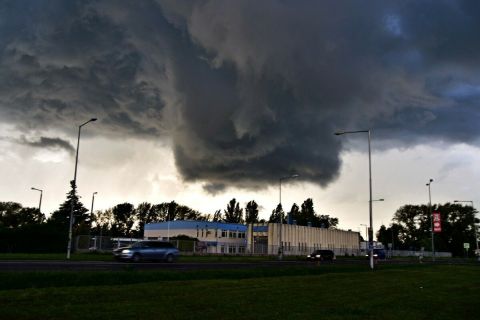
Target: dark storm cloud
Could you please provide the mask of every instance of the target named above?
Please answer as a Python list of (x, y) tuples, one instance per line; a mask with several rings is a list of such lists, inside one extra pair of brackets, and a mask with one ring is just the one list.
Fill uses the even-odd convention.
[(208, 192), (218, 192), (231, 185), (256, 188), (273, 183), (284, 174), (299, 173), (302, 179), (324, 185), (336, 178), (340, 165), (339, 154), (345, 139), (333, 136), (334, 130), (372, 128), (379, 146), (386, 148), (414, 145), (429, 140), (478, 143), (480, 87), (480, 43), (477, 39), (480, 28), (480, 6), (477, 1), (198, 1), (151, 1), (136, 2), (96, 1), (4, 1), (0, 11), (0, 116), (26, 132), (53, 126), (73, 134), (76, 125), (93, 116), (99, 117), (101, 123), (91, 128), (99, 134), (115, 137), (134, 135), (148, 139), (164, 139), (172, 142), (177, 168), (186, 180), (205, 181)]
[(47, 149), (59, 150), (63, 150), (67, 152), (72, 156), (75, 154), (75, 150), (73, 146), (67, 141), (60, 138), (41, 137), (37, 140), (32, 140), (25, 138), (27, 137), (23, 137), (15, 141), (20, 144), (25, 145), (36, 148)]

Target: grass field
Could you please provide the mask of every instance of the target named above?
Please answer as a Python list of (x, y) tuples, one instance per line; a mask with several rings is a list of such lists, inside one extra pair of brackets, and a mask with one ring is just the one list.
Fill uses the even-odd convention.
[(154, 271), (90, 272), (0, 273), (0, 319), (7, 319), (324, 319), (479, 319), (478, 302), (480, 295), (480, 268), (476, 266), (426, 265), (394, 266), (383, 266), (372, 272), (363, 266), (343, 266), (330, 265), (304, 269), (281, 268), (250, 270), (223, 270), (194, 272)]

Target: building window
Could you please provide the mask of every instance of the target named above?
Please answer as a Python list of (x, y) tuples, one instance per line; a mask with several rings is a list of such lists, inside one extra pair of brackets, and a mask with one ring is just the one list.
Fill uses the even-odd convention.
[(236, 247), (234, 246), (229, 246), (229, 253), (234, 254), (236, 253)]
[(225, 245), (221, 245), (221, 251), (220, 249), (221, 253), (225, 253)]
[(243, 246), (239, 246), (238, 251), (240, 253), (245, 253), (245, 247)]
[(222, 237), (226, 237), (225, 238), (228, 236), (227, 231), (228, 230), (222, 230)]

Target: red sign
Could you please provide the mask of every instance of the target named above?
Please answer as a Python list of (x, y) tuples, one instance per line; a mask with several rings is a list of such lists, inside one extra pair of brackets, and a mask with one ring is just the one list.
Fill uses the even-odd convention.
[(439, 212), (434, 212), (433, 214), (432, 212), (433, 220), (433, 232), (438, 233), (440, 233), (442, 231), (441, 228), (441, 217)]

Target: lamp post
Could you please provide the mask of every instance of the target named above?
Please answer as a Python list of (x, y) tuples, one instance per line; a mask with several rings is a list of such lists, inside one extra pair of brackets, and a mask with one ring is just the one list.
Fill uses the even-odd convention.
[[(94, 219), (93, 208), (94, 208), (94, 204), (95, 194), (97, 194), (97, 192), (93, 192), (92, 197), (91, 205), (90, 216), (90, 227), (89, 238), (89, 242), (91, 239), (91, 235), (92, 223)], [(94, 242), (94, 247), (96, 251), (96, 239), (97, 237), (95, 235)]]
[(92, 197), (91, 205), (91, 209), (90, 214), (91, 214), (90, 223), (90, 227), (93, 220), (94, 216), (93, 210), (94, 206), (95, 195), (98, 194), (96, 193), (98, 192), (93, 192)]
[(360, 226), (364, 226), (365, 228), (365, 236), (368, 241), (368, 228), (367, 224), (360, 224)]
[(72, 190), (73, 193), (70, 202), (71, 206), (69, 224), (68, 242), (67, 249), (67, 260), (71, 259), (70, 258), (71, 251), (72, 237), (73, 218), (74, 204), (74, 199), (76, 187), (76, 182), (77, 170), (78, 160), (79, 150), (80, 138), (81, 130), (82, 126), (83, 126), (91, 122), (93, 122), (97, 120), (96, 118), (93, 118), (80, 125), (78, 131), (77, 147), (76, 152), (76, 157), (74, 175)]
[(425, 185), (428, 186), (429, 196), (429, 210), (431, 221), (431, 237), (432, 255), (432, 259), (434, 263), (435, 261), (435, 254), (434, 241), (433, 222), (432, 208), (431, 201), (431, 184), (434, 180), (433, 179), (429, 179), (429, 182)]
[(369, 128), (368, 130), (346, 131), (341, 131), (335, 132), (335, 135), (339, 135), (359, 133), (368, 133), (368, 146), (369, 168), (369, 221), (370, 229), (368, 233), (369, 249), (369, 253), (370, 267), (373, 271), (374, 267), (373, 250), (373, 228), (372, 205), (372, 189), (371, 166), (371, 132)]
[(39, 191), (40, 193), (39, 207), (38, 208), (40, 214), (41, 212), (41, 207), (43, 192), (43, 190), (32, 187), (31, 186), (31, 190)]
[(279, 202), (280, 208), (282, 211), (279, 212), (280, 218), (279, 237), (279, 255), (278, 259), (281, 260), (283, 259), (283, 249), (282, 238), (283, 220), (283, 209), (281, 203), (281, 191), (282, 181), (284, 180), (293, 179), (299, 177), (299, 175), (297, 174), (292, 174), (294, 175), (286, 176), (279, 178)]
[(477, 227), (475, 223), (475, 212), (474, 205), (473, 201), (469, 200), (454, 200), (454, 203), (470, 203), (472, 208), (473, 214), (473, 220), (475, 236), (476, 252), (478, 256), (478, 260), (480, 261), (480, 253), (478, 240)]
[(170, 210), (168, 210), (167, 213), (167, 241), (170, 242)]

